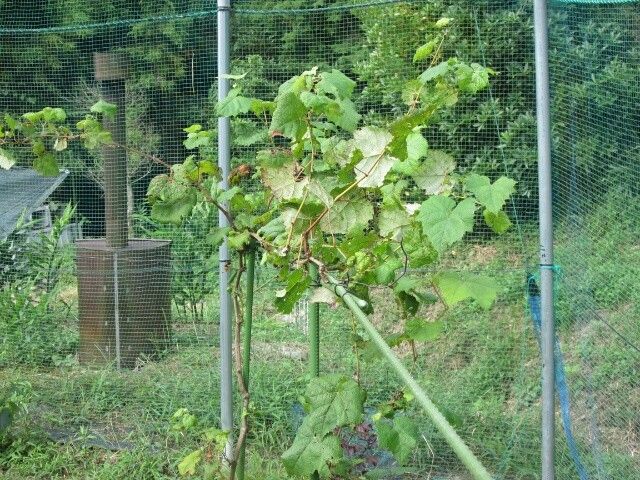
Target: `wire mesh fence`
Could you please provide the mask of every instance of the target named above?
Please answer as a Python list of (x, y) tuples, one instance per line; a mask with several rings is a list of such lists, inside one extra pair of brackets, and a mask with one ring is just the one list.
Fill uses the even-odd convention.
[[(197, 137), (216, 159), (216, 13), (210, 1), (148, 2), (61, 0), (0, 3), (0, 111), (16, 117), (49, 106), (63, 108), (74, 123), (107, 94), (122, 105), (122, 147), (95, 153), (70, 145), (62, 155), (64, 174), (46, 185), (31, 171), (28, 151), (11, 171), (0, 170), (0, 389), (23, 392), (29, 412), (16, 420), (17, 437), (0, 457), (0, 471), (8, 478), (177, 478), (177, 465), (199, 439), (171, 431), (173, 412), (186, 407), (205, 425), (217, 426), (219, 403), (217, 252), (206, 237), (217, 222), (217, 212), (203, 203), (179, 226), (153, 221), (145, 196), (151, 178), (190, 154), (186, 128), (198, 123), (207, 134)], [(471, 0), (326, 2), (235, 0), (232, 11), (232, 79), (248, 96), (273, 99), (281, 82), (315, 66), (339, 69), (357, 82), (354, 104), (364, 124), (382, 124), (401, 114), (403, 84), (425, 69), (412, 61), (415, 50), (434, 32), (438, 18), (453, 18), (443, 56), (487, 65), (497, 72), (488, 88), (443, 114), (423, 133), (430, 147), (451, 154), (461, 171), (515, 178), (518, 190), (508, 207), (512, 228), (501, 237), (480, 228), (442, 261), (450, 268), (484, 272), (500, 283), (499, 304), (487, 313), (476, 306), (454, 307), (444, 314), (444, 335), (420, 348), (397, 350), (464, 439), (498, 479), (539, 479), (540, 421), (539, 349), (536, 334), (537, 181), (533, 35), (530, 0)], [(568, 395), (559, 384), (558, 478), (633, 479), (639, 475), (638, 344), (638, 175), (640, 156), (640, 13), (636, 2), (555, 2), (550, 14), (556, 237), (558, 260), (557, 322)], [(259, 268), (256, 292), (249, 478), (287, 478), (277, 457), (291, 441), (302, 414), (296, 400), (304, 389), (308, 355), (304, 308), (284, 317), (271, 306), (279, 282), (273, 270)], [(353, 340), (355, 325), (347, 313), (322, 307), (321, 369), (356, 375), (369, 391), (369, 404), (388, 400), (402, 388), (384, 362), (371, 358)], [(465, 470), (432, 426), (415, 411), (421, 437), (405, 478), (467, 478)], [(232, 167), (254, 166), (256, 152), (269, 144), (259, 127), (246, 119), (233, 119)], [(399, 311), (391, 296), (371, 318), (385, 334), (397, 333)], [(378, 451), (373, 455), (383, 467), (393, 466), (391, 458)], [(112, 166), (124, 160), (126, 167), (114, 178)], [(19, 185), (11, 176), (19, 172), (28, 179)]]

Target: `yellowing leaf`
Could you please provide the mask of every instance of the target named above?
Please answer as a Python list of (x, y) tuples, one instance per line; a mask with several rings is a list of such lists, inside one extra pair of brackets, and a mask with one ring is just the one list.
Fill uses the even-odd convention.
[(178, 465), (178, 471), (181, 476), (188, 476), (196, 474), (196, 470), (198, 465), (202, 459), (202, 451), (203, 450), (199, 449), (192, 452), (185, 457), (183, 459)]
[(373, 217), (373, 206), (366, 199), (356, 198), (344, 198), (337, 201), (320, 222), (320, 227), (323, 232), (329, 234), (343, 234), (358, 230), (364, 230)]
[(359, 186), (364, 188), (377, 187), (381, 187), (387, 174), (391, 169), (396, 160), (388, 154), (386, 150), (393, 138), (390, 132), (374, 127), (365, 127), (355, 132), (354, 137), (354, 146), (362, 153), (363, 158), (355, 167), (356, 180)]
[(7, 170), (11, 168), (15, 163), (15, 161), (12, 155), (8, 152), (7, 151), (0, 148), (0, 168)]
[(446, 188), (446, 182), (448, 177), (453, 171), (455, 167), (455, 162), (452, 156), (442, 151), (436, 150), (429, 150), (426, 154), (426, 158), (423, 162), (412, 175), (412, 177), (418, 187), (422, 188), (427, 195), (434, 195), (442, 193)]
[(279, 167), (271, 168), (263, 168), (261, 171), (262, 181), (271, 191), (276, 199), (283, 200), (302, 199), (306, 188), (309, 183), (309, 179), (301, 173), (301, 167), (295, 162), (290, 162)]

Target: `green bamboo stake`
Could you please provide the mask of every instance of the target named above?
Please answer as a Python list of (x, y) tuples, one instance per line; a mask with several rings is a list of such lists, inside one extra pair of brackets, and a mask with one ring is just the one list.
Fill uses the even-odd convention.
[[(318, 377), (320, 370), (320, 357), (319, 350), (320, 346), (319, 315), (319, 303), (308, 303), (308, 318), (309, 340), (309, 366), (311, 377)], [(309, 274), (310, 274), (313, 286), (318, 286), (319, 278), (318, 267), (314, 264), (309, 264)]]
[[(245, 300), (243, 326), (243, 377), (248, 391), (249, 389), (250, 361), (251, 349), (251, 338), (252, 330), (254, 290), (255, 277), (256, 249), (251, 247), (247, 254)], [(245, 473), (246, 453), (246, 441), (242, 447), (239, 455), (237, 475), (238, 480), (244, 480)], [(247, 412), (242, 413), (247, 415)]]
[[(308, 303), (308, 319), (309, 341), (309, 368), (311, 377), (318, 377), (320, 373), (320, 338), (319, 309), (320, 305), (317, 303)], [(319, 271), (317, 265), (309, 263), (309, 272), (312, 282), (312, 286), (317, 287), (319, 284)], [(318, 472), (314, 472), (311, 477), (312, 480), (318, 480), (319, 476)]]
[(330, 277), (328, 278), (335, 292), (352, 312), (363, 327), (380, 352), (409, 389), (458, 457), (476, 480), (492, 480), (492, 476), (464, 442), (402, 363), (396, 356), (386, 342), (368, 319), (365, 313), (361, 309), (362, 300), (358, 299), (352, 295), (336, 280)]

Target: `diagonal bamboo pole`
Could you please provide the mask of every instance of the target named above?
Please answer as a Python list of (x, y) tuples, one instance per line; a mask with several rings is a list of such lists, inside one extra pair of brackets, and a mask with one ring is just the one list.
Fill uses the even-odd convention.
[(411, 391), (423, 409), (427, 413), (431, 420), (475, 480), (492, 480), (491, 475), (460, 437), (406, 368), (393, 352), (362, 310), (358, 304), (362, 302), (352, 295), (335, 279), (328, 277), (332, 290), (338, 295), (360, 323), (385, 359)]

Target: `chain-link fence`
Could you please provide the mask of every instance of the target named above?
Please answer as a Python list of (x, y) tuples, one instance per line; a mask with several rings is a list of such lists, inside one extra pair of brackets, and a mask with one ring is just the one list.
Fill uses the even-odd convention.
[[(65, 0), (35, 0), (0, 3), (0, 111), (16, 117), (49, 106), (63, 108), (75, 123), (102, 97), (121, 105), (121, 147), (90, 153), (72, 144), (63, 152), (59, 177), (41, 177), (30, 169), (30, 152), (25, 151), (17, 166), (0, 174), (0, 397), (16, 395), (28, 408), (11, 425), (12, 440), (0, 452), (0, 472), (7, 478), (178, 478), (178, 464), (200, 441), (195, 433), (172, 429), (174, 411), (187, 407), (205, 427), (219, 425), (218, 257), (206, 236), (217, 223), (217, 211), (203, 204), (178, 226), (153, 221), (144, 195), (152, 177), (191, 154), (185, 128), (198, 123), (207, 133), (196, 140), (216, 159), (216, 10), (210, 1), (149, 2)], [(423, 133), (430, 147), (451, 154), (461, 171), (514, 178), (519, 184), (508, 208), (512, 227), (502, 236), (479, 228), (443, 260), (450, 268), (478, 271), (496, 278), (500, 286), (499, 302), (487, 312), (471, 304), (444, 312), (444, 333), (434, 342), (398, 352), (471, 448), (498, 479), (536, 479), (540, 468), (540, 356), (537, 335), (537, 172), (532, 9), (531, 0), (338, 1), (279, 1), (235, 0), (232, 4), (232, 80), (249, 96), (272, 99), (283, 81), (315, 66), (338, 69), (357, 81), (354, 102), (364, 124), (382, 124), (400, 115), (403, 84), (425, 69), (413, 61), (414, 51), (435, 31), (438, 18), (452, 18), (442, 55), (490, 66), (495, 72), (490, 87), (445, 112)], [(632, 479), (639, 475), (640, 428), (638, 378), (640, 334), (636, 289), (640, 263), (637, 180), (640, 158), (640, 10), (636, 2), (558, 2), (551, 7), (551, 64), (557, 265), (557, 319), (563, 367), (558, 369), (557, 478)], [(307, 336), (304, 307), (285, 317), (270, 305), (279, 284), (273, 271), (259, 267), (256, 295), (252, 371), (252, 431), (249, 441), (249, 479), (286, 478), (278, 456), (289, 445), (302, 414), (297, 399), (306, 384)], [(360, 349), (352, 336), (355, 326), (348, 313), (323, 307), (321, 315), (321, 371), (355, 374), (368, 390), (371, 409), (403, 388), (389, 368)], [(375, 478), (467, 478), (463, 467), (430, 423), (413, 412), (421, 434), (408, 471)], [(246, 119), (233, 119), (232, 167), (255, 164), (255, 153), (269, 143), (260, 129)], [(390, 296), (385, 309), (377, 309), (371, 319), (384, 334), (397, 333), (399, 310)], [(382, 468), (397, 468), (388, 454), (374, 449), (371, 454)]]

